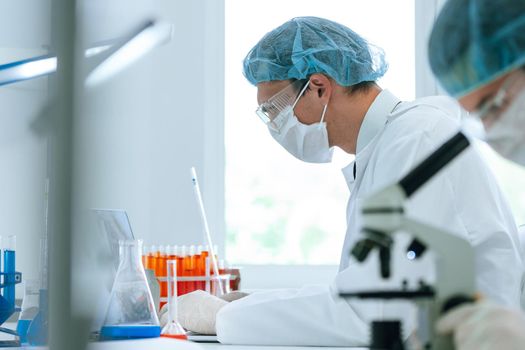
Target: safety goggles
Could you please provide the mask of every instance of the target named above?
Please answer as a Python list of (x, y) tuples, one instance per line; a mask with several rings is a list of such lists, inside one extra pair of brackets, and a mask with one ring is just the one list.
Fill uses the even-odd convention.
[(256, 109), (256, 113), (261, 120), (268, 126), (278, 132), (279, 126), (275, 123), (275, 119), (282, 111), (288, 107), (294, 108), (299, 98), (304, 92), (308, 85), (308, 80), (296, 80), (274, 95)]
[(490, 127), (496, 120), (498, 120), (505, 111), (511, 104), (514, 99), (525, 87), (525, 71), (520, 69), (507, 77), (496, 94), (481, 104), (476, 113), (486, 127)]

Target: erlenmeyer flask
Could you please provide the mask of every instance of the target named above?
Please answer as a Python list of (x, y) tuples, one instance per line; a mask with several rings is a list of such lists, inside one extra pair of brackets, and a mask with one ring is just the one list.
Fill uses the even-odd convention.
[(103, 327), (101, 329), (101, 338), (106, 339), (119, 339), (160, 337), (160, 327), (152, 296), (147, 281), (143, 266), (141, 260), (142, 244), (142, 240), (121, 240), (119, 243), (119, 250), (120, 262), (112, 289), (109, 303)]

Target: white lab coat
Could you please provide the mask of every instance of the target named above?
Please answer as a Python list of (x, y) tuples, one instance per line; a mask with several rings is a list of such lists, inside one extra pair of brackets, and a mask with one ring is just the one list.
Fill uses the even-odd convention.
[[(371, 255), (363, 265), (349, 259), (349, 249), (358, 237), (359, 229), (357, 210), (360, 201), (376, 191), (398, 180), (412, 168), (457, 131), (461, 112), (455, 101), (445, 97), (432, 97), (401, 103), (388, 91), (383, 91), (372, 104), (364, 120), (359, 133), (356, 158), (356, 180), (353, 176), (354, 163), (342, 170), (351, 191), (347, 212), (348, 224), (339, 272), (332, 286), (307, 286), (297, 290), (289, 290), (258, 292), (225, 306), (217, 315), (217, 334), (220, 342), (235, 344), (273, 345), (362, 346), (369, 342), (369, 325), (372, 320), (392, 317), (403, 320), (405, 335), (415, 328), (414, 309), (409, 303), (345, 301), (335, 297), (337, 288), (348, 290), (370, 289), (379, 286), (399, 286), (400, 278), (409, 277), (416, 281), (421, 277), (432, 279), (433, 273), (429, 264), (432, 255), (421, 262), (418, 268), (407, 273), (406, 259), (401, 260), (402, 238), (396, 245), (392, 256), (396, 256), (393, 274), (398, 277), (386, 282), (379, 278), (377, 258)], [(519, 307), (523, 273), (517, 230), (509, 208), (489, 170), (472, 146), (433, 178), (406, 203), (406, 215), (468, 239), (475, 248), (477, 274), (476, 279), (479, 290), (489, 298), (503, 304)]]

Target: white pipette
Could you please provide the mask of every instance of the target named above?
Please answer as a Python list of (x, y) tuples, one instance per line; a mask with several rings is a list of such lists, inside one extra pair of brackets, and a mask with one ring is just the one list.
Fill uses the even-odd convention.
[(220, 294), (223, 295), (224, 293), (223, 287), (220, 281), (219, 276), (219, 271), (217, 262), (214, 250), (206, 214), (198, 181), (196, 172), (195, 167), (191, 167), (191, 173), (194, 192), (198, 205), (200, 209), (201, 219), (203, 224), (207, 242), (210, 250), (209, 254), (211, 258), (213, 270), (217, 278), (217, 282), (219, 286)]

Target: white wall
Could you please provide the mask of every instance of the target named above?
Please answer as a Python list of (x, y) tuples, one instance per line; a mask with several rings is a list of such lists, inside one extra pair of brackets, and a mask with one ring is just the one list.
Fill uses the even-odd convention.
[(441, 94), (446, 95), (445, 91), (441, 89), (430, 68), (428, 57), (428, 42), (434, 22), (446, 0), (428, 0), (424, 1), (415, 1), (415, 25), (416, 29), (415, 34), (416, 55), (415, 59), (416, 67), (416, 98), (432, 95), (436, 95)]
[[(40, 78), (36, 80), (0, 87), (0, 233), (5, 243), (8, 235), (17, 235), (17, 269), (23, 273), (23, 279), (39, 277), (39, 256), (40, 238), (44, 231), (44, 188), (46, 173), (46, 140), (34, 132), (34, 123), (47, 98), (47, 78)], [(0, 64), (31, 57), (45, 53), (50, 39), (50, 3), (46, 0), (0, 1)]]
[(131, 4), (127, 1), (87, 1), (81, 12), (85, 22), (84, 38), (86, 43), (102, 41), (123, 35), (148, 18), (158, 18), (174, 23), (174, 39), (168, 44), (159, 48), (113, 79), (89, 91), (81, 107), (82, 115), (75, 138), (77, 175), (76, 189), (81, 197), (81, 208), (122, 208), (127, 210), (136, 236), (144, 239), (146, 244), (189, 244), (202, 242), (202, 232), (199, 214), (193, 195), (189, 170), (192, 165), (196, 166), (210, 218), (210, 225), (219, 235), (223, 235), (222, 205), (217, 205), (223, 196), (207, 197), (210, 186), (223, 186), (223, 176), (209, 167), (206, 159), (222, 161), (206, 153), (205, 148), (216, 149), (222, 146), (222, 128), (218, 127), (223, 119), (223, 93), (222, 89), (223, 61), (222, 56), (223, 6), (221, 1), (136, 1)]
[[(202, 242), (201, 222), (192, 192), (189, 170), (192, 165), (197, 167), (211, 226), (217, 236), (217, 244), (224, 242), (223, 197), (223, 174), (215, 172), (215, 165), (223, 162), (223, 43), (224, 2), (213, 0), (183, 1), (162, 0), (150, 1), (89, 1), (79, 7), (79, 16), (86, 22), (81, 26), (85, 45), (121, 36), (148, 18), (159, 18), (173, 23), (175, 28), (173, 41), (156, 50), (110, 81), (88, 92), (80, 106), (82, 111), (75, 133), (75, 193), (81, 229), (88, 238), (98, 239), (87, 208), (122, 208), (128, 210), (136, 236), (144, 239), (147, 244), (189, 244)], [(44, 229), (44, 186), (46, 175), (46, 141), (31, 130), (31, 125), (47, 100), (47, 77), (0, 88), (0, 197), (0, 235), (17, 234), (19, 268), (26, 277), (37, 278), (39, 269), (39, 239)], [(20, 0), (0, 3), (0, 64), (37, 55), (46, 52), (50, 42), (50, 3), (46, 0)], [(74, 253), (80, 260), (97, 258), (77, 248)]]
[[(182, 1), (164, 0), (142, 0), (130, 2), (126, 0), (86, 0), (80, 5), (79, 43), (84, 47), (125, 35), (148, 19), (159, 19), (173, 23), (175, 31), (171, 42), (155, 50), (108, 81), (77, 95), (73, 137), (73, 215), (74, 297), (75, 313), (93, 314), (93, 305), (98, 304), (98, 318), (103, 311), (104, 285), (111, 286), (110, 263), (102, 253), (105, 245), (99, 243), (100, 236), (89, 208), (121, 208), (127, 210), (136, 237), (144, 240), (146, 244), (199, 244), (203, 242), (202, 228), (198, 208), (195, 202), (190, 175), (191, 165), (197, 168), (211, 227), (215, 229), (218, 243), (223, 243), (223, 174), (215, 171), (209, 164), (222, 164), (223, 130), (220, 126), (223, 119), (223, 3), (216, 0)], [(217, 153), (218, 157), (208, 154), (207, 149)], [(209, 196), (210, 188), (220, 189)], [(79, 74), (77, 82), (83, 81)]]

